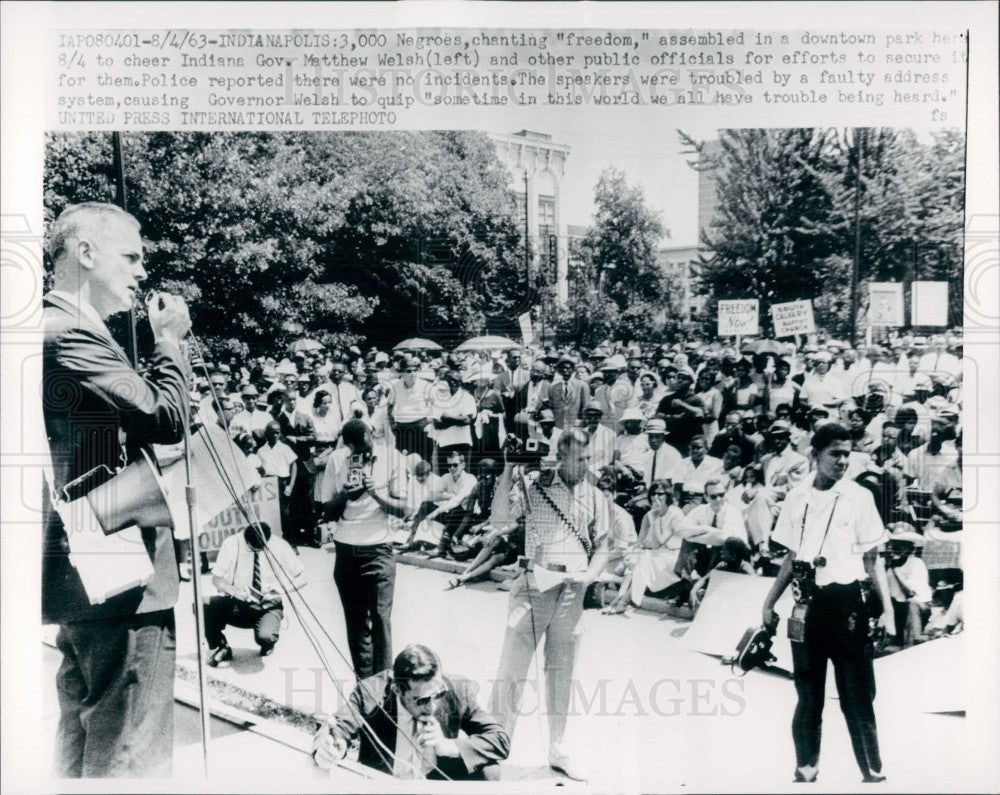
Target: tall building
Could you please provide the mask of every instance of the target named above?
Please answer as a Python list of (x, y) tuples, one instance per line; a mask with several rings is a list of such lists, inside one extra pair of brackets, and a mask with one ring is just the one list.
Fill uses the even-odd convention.
[(510, 173), (512, 189), (519, 195), (519, 220), (523, 229), (526, 225), (532, 253), (532, 269), (541, 268), (547, 283), (556, 285), (555, 293), (558, 301), (565, 302), (568, 296), (567, 279), (568, 242), (566, 225), (561, 206), (561, 185), (570, 149), (568, 145), (554, 142), (551, 135), (527, 130), (523, 130), (510, 134), (489, 134), (498, 157)]
[(662, 269), (676, 280), (682, 292), (679, 304), (683, 322), (689, 322), (692, 315), (700, 312), (704, 304), (704, 297), (697, 294), (697, 267), (700, 256), (706, 250), (701, 246), (674, 246), (660, 248), (658, 252), (658, 261)]

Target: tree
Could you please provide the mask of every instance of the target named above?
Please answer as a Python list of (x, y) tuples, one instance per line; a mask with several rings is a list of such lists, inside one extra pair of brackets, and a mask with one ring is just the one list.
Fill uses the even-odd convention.
[[(159, 133), (123, 135), (130, 211), (142, 222), (151, 287), (176, 292), (191, 300), (194, 325), (212, 350), (274, 350), (303, 335), (343, 347), (363, 339), (383, 347), (415, 333), (440, 337), (463, 335), (512, 321), (507, 313), (522, 300), (524, 285), (520, 239), (514, 221), (514, 196), (485, 135), (463, 132), (393, 133)], [(47, 218), (51, 219), (69, 203), (113, 197), (109, 135), (49, 135), (45, 178)]]
[(668, 233), (658, 213), (647, 207), (641, 186), (628, 186), (623, 171), (610, 167), (602, 172), (595, 187), (596, 212), (593, 224), (573, 254), (576, 264), (573, 293), (561, 320), (563, 328), (575, 330), (575, 338), (582, 344), (591, 344), (606, 337), (644, 341), (658, 338), (672, 330), (677, 318), (680, 291), (659, 263), (657, 254), (660, 241)]
[(710, 230), (703, 230), (703, 242), (712, 252), (702, 263), (702, 283), (708, 294), (706, 331), (714, 333), (715, 307), (719, 298), (757, 297), (763, 300), (762, 325), (767, 329), (767, 304), (811, 297), (818, 325), (839, 336), (851, 337), (850, 318), (850, 284), (855, 251), (855, 196), (860, 185), (858, 223), (860, 231), (859, 270), (860, 326), (864, 326), (865, 282), (873, 280), (902, 281), (913, 278), (918, 266), (921, 278), (949, 279), (952, 299), (961, 307), (961, 210), (964, 201), (963, 136), (956, 130), (935, 134), (931, 144), (923, 144), (909, 131), (864, 128), (849, 130), (741, 130), (721, 132), (717, 154), (681, 132), (681, 140), (697, 157), (692, 166), (716, 170), (718, 215)]

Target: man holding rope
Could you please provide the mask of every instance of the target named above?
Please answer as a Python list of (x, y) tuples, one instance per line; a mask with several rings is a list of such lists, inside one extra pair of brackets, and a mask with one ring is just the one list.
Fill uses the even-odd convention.
[[(546, 701), (550, 735), (549, 766), (572, 779), (584, 781), (587, 777), (567, 753), (563, 745), (575, 661), (579, 650), (584, 596), (589, 585), (600, 575), (607, 561), (610, 517), (607, 497), (586, 481), (590, 460), (587, 431), (572, 427), (561, 434), (557, 445), (558, 467), (523, 478), (510, 491), (510, 506), (505, 526), (496, 531), (499, 536), (514, 531), (520, 518), (525, 520), (525, 557), (521, 562), (524, 571), (511, 589), (506, 633), (490, 709), (509, 733), (513, 733), (527, 673), (541, 636), (545, 636)], [(512, 482), (510, 463), (497, 487), (499, 493)]]

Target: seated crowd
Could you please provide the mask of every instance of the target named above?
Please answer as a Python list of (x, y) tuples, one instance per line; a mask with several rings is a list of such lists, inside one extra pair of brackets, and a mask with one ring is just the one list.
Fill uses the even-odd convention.
[(957, 603), (958, 621), (940, 625), (950, 631), (960, 624), (961, 565), (954, 553), (962, 512), (961, 341), (943, 336), (925, 339), (909, 335), (859, 351), (836, 341), (802, 347), (746, 344), (739, 350), (716, 342), (651, 347), (603, 346), (590, 351), (542, 349), (466, 354), (340, 351), (299, 354), (281, 362), (265, 359), (217, 367), (200, 389), (198, 418), (225, 427), (263, 474), (276, 477), (280, 485), (283, 537), (294, 547), (322, 543), (319, 497), (326, 463), (347, 419), (362, 419), (370, 428), (377, 455), (402, 457), (408, 477), (407, 512), (400, 528), (400, 548), (466, 562), (466, 569), (449, 584), (455, 588), (512, 563), (523, 553), (523, 531), (499, 536), (491, 519), (499, 480), (514, 460), (522, 468), (554, 468), (557, 438), (568, 428), (581, 427), (588, 432), (591, 478), (613, 503), (612, 552), (603, 583), (597, 583), (592, 599), (614, 614), (626, 611), (652, 593), (697, 611), (714, 570), (773, 575), (783, 551), (769, 537), (786, 494), (811, 478), (810, 439), (819, 425), (835, 420), (850, 430), (853, 447), (846, 475), (871, 490), (892, 538), (884, 555), (896, 616), (897, 642), (908, 644), (926, 638), (932, 602), (946, 609)]

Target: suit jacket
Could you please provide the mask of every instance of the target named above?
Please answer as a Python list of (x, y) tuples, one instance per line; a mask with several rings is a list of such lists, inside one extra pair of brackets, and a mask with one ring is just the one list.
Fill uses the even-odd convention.
[[(526, 382), (515, 390), (510, 407), (510, 413), (511, 419), (521, 412), (525, 411), (527, 407), (529, 386), (530, 382)], [(534, 409), (536, 412), (548, 407), (551, 382), (543, 379), (538, 384), (538, 395)]]
[(589, 391), (586, 384), (574, 377), (565, 382), (560, 378), (553, 379), (550, 385), (548, 399), (549, 405), (555, 416), (556, 427), (562, 429), (575, 426), (582, 417), (582, 410), (589, 396)]
[[(510, 741), (507, 732), (478, 706), (475, 696), (476, 686), (466, 679), (443, 677), (447, 692), (436, 704), (435, 715), (445, 736), (456, 740), (460, 753), (458, 758), (437, 757), (434, 764), (452, 780), (481, 779), (483, 767), (508, 758)], [(360, 735), (359, 763), (392, 775), (393, 758), (385, 761), (367, 729), (363, 730), (359, 714), (389, 751), (394, 753), (397, 734), (396, 724), (398, 711), (397, 699), (392, 690), (390, 672), (386, 671), (361, 681), (352, 693), (347, 704), (336, 715), (332, 731), (342, 739), (349, 742)], [(427, 777), (441, 779), (440, 774), (432, 770)], [(459, 729), (467, 736), (459, 737)]]
[[(184, 403), (189, 400), (187, 366), (179, 349), (170, 343), (158, 343), (147, 375), (140, 375), (103, 325), (96, 323), (56, 293), (44, 298), (43, 387), (43, 414), (52, 460), (53, 487), (61, 496), (63, 485), (104, 464), (114, 473), (125, 461), (132, 462), (144, 445), (178, 443), (183, 437)], [(154, 566), (154, 577), (146, 586), (132, 589), (91, 607), (77, 572), (69, 561), (66, 531), (52, 506), (47, 488), (43, 496), (42, 621), (54, 623), (132, 615), (171, 608), (177, 599), (179, 579), (171, 529), (143, 528), (143, 539)]]
[(308, 473), (314, 473), (316, 469), (313, 444), (316, 439), (315, 429), (312, 417), (295, 409), (291, 418), (282, 410), (278, 410), (275, 420), (278, 422), (283, 440), (296, 454)]

